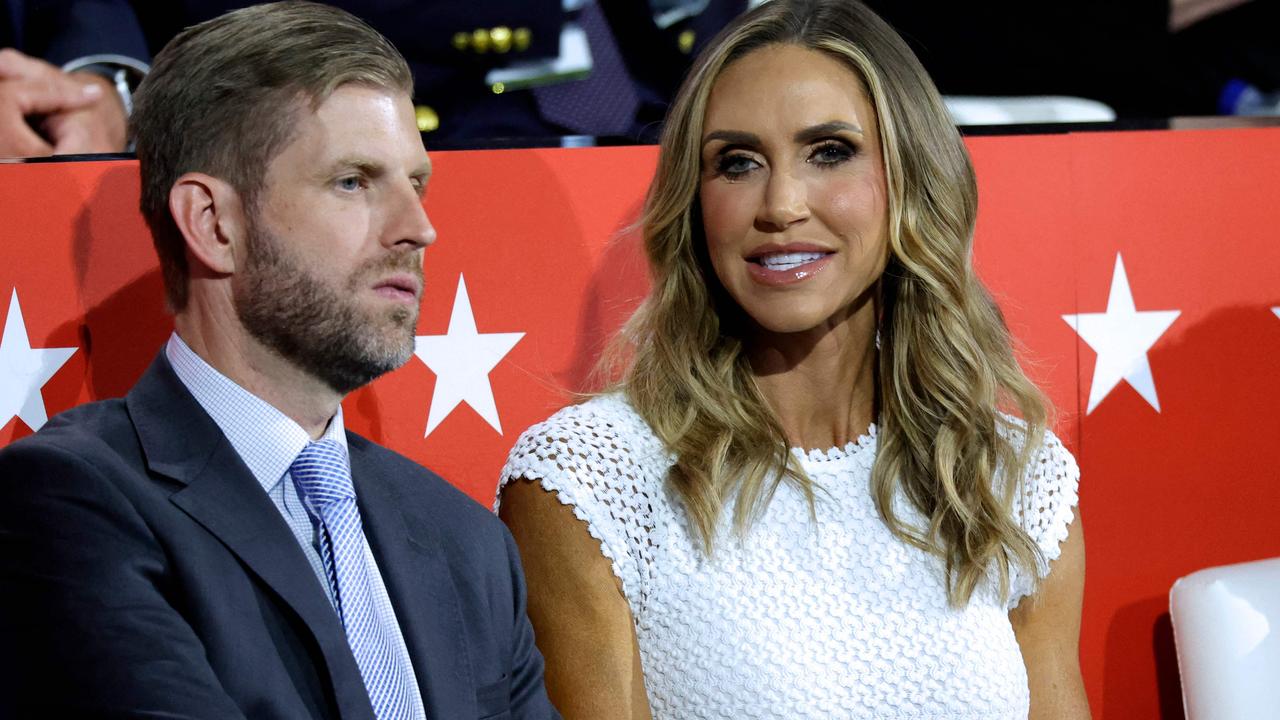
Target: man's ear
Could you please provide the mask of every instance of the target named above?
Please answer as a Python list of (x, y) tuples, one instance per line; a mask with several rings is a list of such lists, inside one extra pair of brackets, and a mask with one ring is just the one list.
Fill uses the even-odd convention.
[(224, 180), (200, 172), (191, 172), (180, 176), (169, 191), (169, 209), (191, 255), (211, 272), (217, 274), (234, 274), (245, 256), (246, 216), (240, 193)]

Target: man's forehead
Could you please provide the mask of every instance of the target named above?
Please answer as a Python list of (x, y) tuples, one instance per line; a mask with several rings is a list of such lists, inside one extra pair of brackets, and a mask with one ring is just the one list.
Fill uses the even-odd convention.
[(353, 83), (338, 87), (316, 106), (306, 102), (295, 114), (295, 130), (292, 140), (279, 155), (286, 156), (293, 155), (312, 164), (328, 165), (357, 160), (363, 163), (403, 165), (412, 168), (422, 167), (428, 169), (430, 164), (413, 113), (413, 106), (407, 94), (383, 88)]

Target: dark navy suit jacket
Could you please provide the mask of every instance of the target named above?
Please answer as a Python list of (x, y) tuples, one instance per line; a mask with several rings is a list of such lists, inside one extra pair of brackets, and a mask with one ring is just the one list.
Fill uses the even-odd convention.
[[(186, 390), (161, 354), (126, 398), (84, 405), (57, 416), (40, 432), (0, 450), (0, 717), (311, 718), (370, 719), (371, 707), (339, 619), (283, 518), (220, 430)], [(525, 610), (525, 591), (519, 559), (510, 535), (494, 515), (422, 467), (353, 433), (348, 435), (350, 460), (367, 538), (381, 570), (420, 684), (429, 719), (557, 718), (545, 695), (542, 663)]]
[[(415, 77), (415, 102), (432, 107), (439, 115), (440, 128), (427, 136), (431, 145), (455, 143), (468, 147), (468, 140), (510, 137), (547, 137), (579, 133), (546, 119), (531, 90), (510, 90), (496, 95), (484, 80), (489, 69), (523, 61), (542, 61), (558, 56), (561, 31), (567, 17), (560, 0), (414, 0), (327, 0), (359, 16), (388, 37), (404, 55)], [(26, 41), (18, 48), (58, 64), (95, 53), (118, 53), (146, 61), (183, 28), (253, 3), (249, 0), (168, 0), (159, 3), (136, 0), (0, 0), (13, 8), (11, 14), (25, 26)], [(648, 0), (600, 0), (621, 56), (641, 101), (629, 137), (645, 142), (655, 142), (668, 103), (695, 54), (730, 20), (745, 9), (746, 0), (711, 0), (701, 11), (666, 28), (657, 28)], [(454, 35), (500, 26), (530, 29), (531, 44), (527, 49), (480, 53), (455, 46)], [(680, 44), (686, 33), (694, 40), (690, 46)]]
[(103, 53), (119, 54), (144, 61), (149, 60), (146, 38), (131, 5), (120, 0), (0, 0), (0, 47), (13, 47), (29, 55), (42, 58), (58, 66), (84, 56)]

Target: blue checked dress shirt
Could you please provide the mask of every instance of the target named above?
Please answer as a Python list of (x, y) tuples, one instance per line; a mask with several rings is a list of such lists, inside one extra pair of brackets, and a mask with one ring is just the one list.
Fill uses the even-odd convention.
[[(273, 406), (246, 390), (205, 362), (174, 332), (166, 345), (166, 356), (179, 379), (219, 427), (267, 494), (298, 541), (320, 585), (337, 612), (338, 601), (321, 556), (323, 537), (318, 518), (309, 507), (289, 471), (294, 461), (312, 440), (304, 429)], [(410, 657), (377, 564), (361, 530), (360, 537), (369, 585), (369, 600), (389, 649), (409, 679), (408, 718), (425, 720), (425, 712)], [(343, 458), (348, 455), (342, 411), (339, 407), (320, 441), (330, 441), (340, 446)]]

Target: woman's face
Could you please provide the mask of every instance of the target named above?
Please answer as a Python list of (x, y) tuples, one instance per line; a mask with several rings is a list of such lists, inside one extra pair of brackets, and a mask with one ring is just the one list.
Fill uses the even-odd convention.
[(710, 259), (719, 280), (746, 314), (767, 332), (796, 333), (839, 324), (860, 307), (873, 314), (871, 303), (861, 302), (884, 270), (887, 254), (887, 192), (876, 118), (860, 80), (847, 66), (825, 54), (792, 45), (770, 45), (750, 53), (724, 69), (712, 89), (705, 117), (702, 151), (701, 206)]

